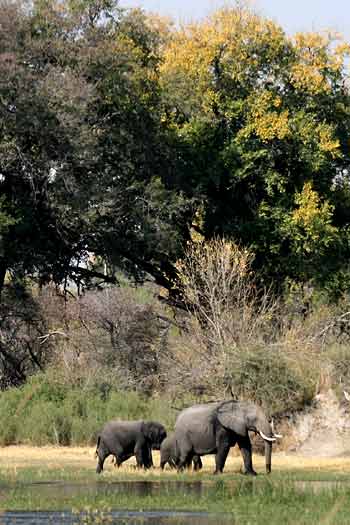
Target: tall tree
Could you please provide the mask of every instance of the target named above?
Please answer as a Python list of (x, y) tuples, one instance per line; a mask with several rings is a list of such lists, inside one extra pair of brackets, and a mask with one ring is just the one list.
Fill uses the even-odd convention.
[[(59, 282), (67, 278), (87, 282), (94, 278), (115, 281), (114, 269), (117, 265), (140, 279), (148, 271), (159, 283), (169, 287), (173, 268), (171, 263), (180, 251), (187, 229), (187, 218), (191, 213), (191, 204), (165, 186), (166, 175), (173, 169), (171, 146), (161, 120), (158, 80), (158, 55), (160, 40), (158, 33), (139, 10), (123, 12), (114, 0), (98, 0), (61, 2), (57, 0), (36, 0), (29, 11), (20, 3), (3, 4), (1, 26), (7, 28), (0, 37), (0, 141), (0, 177), (1, 205), (13, 219), (3, 223), (0, 283), (2, 287), (6, 270), (16, 277), (35, 276), (43, 283), (52, 280)], [(111, 271), (109, 276), (87, 263), (90, 254), (103, 257)]]
[(344, 63), (349, 53), (349, 46), (337, 41), (330, 35), (298, 34), (291, 38), (287, 37), (278, 25), (244, 8), (222, 9), (206, 20), (174, 30), (164, 53), (164, 61), (161, 68), (161, 81), (165, 97), (172, 110), (165, 116), (176, 130), (182, 146), (181, 157), (183, 167), (179, 185), (191, 196), (196, 196), (202, 234), (207, 238), (224, 234), (253, 249), (256, 254), (255, 265), (262, 270), (265, 279), (281, 284), (287, 279), (312, 281), (317, 285), (339, 289), (348, 287), (349, 230), (348, 197), (350, 103), (347, 79)]

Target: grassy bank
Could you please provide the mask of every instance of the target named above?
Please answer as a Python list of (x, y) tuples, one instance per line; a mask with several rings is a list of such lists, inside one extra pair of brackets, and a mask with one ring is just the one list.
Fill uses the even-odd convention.
[[(103, 475), (97, 476), (94, 471), (96, 462), (93, 447), (7, 447), (0, 449), (0, 464), (1, 510), (64, 510), (87, 511), (91, 523), (108, 523), (108, 510), (169, 510), (204, 511), (212, 513), (229, 513), (234, 523), (276, 524), (282, 522), (289, 524), (347, 524), (350, 510), (350, 458), (303, 458), (275, 454), (273, 461), (273, 473), (269, 476), (264, 475), (264, 459), (258, 456), (254, 456), (254, 463), (259, 474), (255, 479), (238, 474), (241, 463), (240, 456), (230, 455), (223, 475), (219, 477), (213, 476), (213, 457), (205, 457), (203, 472), (178, 475), (169, 469), (161, 473), (158, 468), (145, 472), (135, 470), (133, 458), (117, 471), (109, 460)], [(160, 461), (155, 452), (155, 465)]]
[[(173, 479), (193, 480), (219, 479), (212, 475), (215, 464), (213, 455), (203, 456), (203, 470), (195, 473), (190, 472), (179, 475), (173, 470), (166, 468), (162, 473), (159, 469), (159, 451), (153, 451), (155, 468), (147, 471), (135, 470), (135, 458), (131, 458), (123, 464), (120, 469), (115, 468), (111, 456), (106, 459), (103, 475), (95, 475), (95, 469), (97, 462), (95, 455), (95, 446), (89, 447), (70, 447), (48, 446), (41, 447), (25, 446), (9, 446), (0, 448), (0, 480), (4, 482), (10, 481), (14, 482), (56, 480), (68, 480), (79, 481), (90, 480), (101, 481), (138, 480), (143, 481), (152, 480)], [(272, 458), (272, 474), (267, 479), (273, 479), (286, 475), (295, 480), (350, 480), (350, 457), (308, 457), (275, 453)], [(230, 453), (227, 459), (223, 476), (235, 477), (241, 479), (240, 468), (242, 464), (242, 460), (236, 446)], [(254, 466), (260, 476), (265, 478), (265, 460), (263, 456), (253, 454), (253, 460)]]

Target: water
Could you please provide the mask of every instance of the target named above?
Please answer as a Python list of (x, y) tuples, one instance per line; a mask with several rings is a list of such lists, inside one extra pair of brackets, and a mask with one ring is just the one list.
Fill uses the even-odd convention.
[(39, 511), (35, 512), (7, 512), (0, 516), (0, 525), (91, 525), (95, 524), (102, 525), (205, 525), (227, 525), (232, 524), (232, 516), (195, 512), (159, 511), (148, 511), (142, 512), (122, 511), (100, 512), (88, 514), (84, 513), (79, 514), (75, 514), (71, 512), (56, 512)]
[[(71, 508), (70, 501), (75, 497), (84, 496), (85, 500), (90, 501), (106, 497), (113, 501), (118, 501), (118, 495), (129, 495), (134, 498), (139, 497), (165, 495), (171, 499), (172, 495), (176, 495), (205, 497), (213, 491), (220, 493), (223, 489), (227, 495), (232, 496), (248, 493), (254, 494), (260, 485), (256, 480), (246, 478), (242, 481), (230, 480), (211, 482), (195, 481), (191, 482), (181, 481), (100, 481), (84, 483), (72, 483), (64, 481), (38, 482), (26, 484), (4, 485), (0, 487), (0, 503), (5, 501), (9, 493), (17, 492), (25, 495), (24, 501), (28, 501), (39, 495), (43, 500), (54, 501), (58, 508)], [(232, 515), (201, 512), (167, 511), (146, 511), (138, 512), (124, 510), (98, 511), (75, 513), (68, 510), (62, 511), (13, 511), (0, 514), (0, 525), (137, 525), (226, 525), (234, 523)], [(300, 492), (311, 491), (317, 494), (323, 491), (350, 487), (349, 481), (295, 481), (290, 483)]]
[[(43, 482), (36, 482), (22, 485), (18, 484), (15, 486), (20, 490), (25, 490), (27, 494), (31, 495), (39, 492), (43, 497), (50, 498), (57, 500), (64, 499), (68, 496), (77, 496), (84, 495), (97, 496), (102, 496), (122, 494), (129, 494), (142, 497), (168, 493), (186, 494), (190, 493), (200, 496), (207, 493), (209, 487), (213, 487), (212, 483), (204, 483), (200, 481), (189, 482), (183, 481), (126, 481), (106, 482), (102, 481), (83, 483), (72, 483), (64, 481), (48, 481)], [(9, 486), (0, 487), (0, 498), (8, 492)]]
[[(25, 495), (25, 501), (34, 500), (39, 494), (42, 501), (54, 501), (58, 508), (70, 508), (69, 502), (75, 497), (84, 496), (85, 500), (90, 501), (107, 498), (118, 501), (118, 495), (129, 495), (133, 498), (160, 495), (165, 495), (171, 499), (172, 495), (184, 495), (193, 494), (199, 497), (207, 493), (209, 489), (214, 487), (212, 483), (175, 481), (134, 481), (108, 482), (102, 481), (83, 483), (72, 483), (64, 481), (52, 481), (48, 482), (20, 483), (11, 486), (7, 485), (0, 486), (0, 502), (5, 501), (9, 492)], [(0, 514), (0, 525), (118, 525), (227, 525), (232, 523), (232, 516), (202, 512), (166, 511), (145, 511), (139, 512), (123, 510), (98, 511), (75, 513), (68, 510), (61, 511), (11, 511)]]

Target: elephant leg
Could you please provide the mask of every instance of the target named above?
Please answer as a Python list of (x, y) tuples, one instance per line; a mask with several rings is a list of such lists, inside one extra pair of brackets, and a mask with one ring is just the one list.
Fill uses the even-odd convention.
[(183, 450), (185, 451), (181, 452), (177, 466), (178, 472), (180, 472), (187, 468), (189, 464), (189, 458), (191, 458), (190, 461), (190, 463), (192, 459), (192, 455), (190, 450)]
[(246, 437), (240, 438), (237, 441), (243, 458), (244, 466), (244, 474), (252, 475), (256, 476), (257, 475), (253, 468), (252, 461), (252, 448), (249, 436), (244, 436)]
[(202, 469), (202, 461), (200, 456), (196, 455), (194, 455), (193, 458), (193, 467), (194, 471), (198, 471)]
[(110, 455), (110, 453), (107, 449), (102, 446), (100, 446), (97, 451), (98, 463), (96, 469), (96, 473), (100, 473), (103, 471), (103, 467), (105, 459)]
[(145, 455), (144, 468), (151, 468), (154, 466), (153, 461), (152, 452), (152, 448), (149, 446), (147, 446), (147, 450), (145, 450)]
[(123, 462), (129, 459), (132, 455), (133, 454), (126, 454), (122, 453), (120, 454), (115, 456), (115, 465), (118, 469), (120, 467)]
[(186, 465), (185, 465), (187, 469), (190, 469), (192, 466), (192, 462), (194, 455), (192, 451), (187, 457), (186, 461)]
[(227, 456), (229, 452), (231, 446), (235, 445), (235, 441), (232, 441), (232, 435), (230, 440), (230, 438), (225, 430), (221, 429), (223, 430), (217, 432), (216, 441), (216, 446), (217, 450), (215, 458), (216, 468), (214, 474), (222, 473), (224, 468)]
[(190, 452), (186, 452), (182, 454), (181, 453), (177, 466), (178, 472), (180, 472), (184, 470), (188, 465), (188, 458), (190, 454)]
[(171, 469), (176, 469), (177, 465), (176, 459), (175, 461), (173, 458), (169, 458), (168, 463)]
[(150, 468), (153, 464), (152, 455), (150, 447), (147, 444), (143, 443), (141, 444), (137, 444), (135, 448), (134, 452), (136, 459), (137, 467), (140, 468), (146, 468), (144, 469)]
[(180, 451), (179, 449), (179, 454), (177, 462), (177, 466), (178, 472), (182, 471), (187, 467), (188, 463), (188, 459), (193, 457), (193, 447), (191, 442), (186, 438), (184, 438), (181, 443), (181, 444), (182, 445), (178, 444)]
[(161, 470), (164, 470), (165, 465), (168, 463), (169, 467), (173, 469), (177, 467), (176, 466), (174, 459), (169, 455), (165, 456), (164, 454), (163, 456), (161, 456), (160, 466)]
[(226, 459), (230, 449), (230, 445), (228, 444), (223, 444), (225, 445), (221, 445), (216, 454), (215, 459), (216, 468), (213, 474), (217, 474), (222, 473), (225, 465)]

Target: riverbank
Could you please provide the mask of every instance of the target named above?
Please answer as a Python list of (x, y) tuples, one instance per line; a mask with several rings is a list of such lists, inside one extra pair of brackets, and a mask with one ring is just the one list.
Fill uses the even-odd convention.
[[(95, 474), (96, 461), (95, 452), (95, 447), (71, 447), (49, 446), (38, 447), (19, 445), (19, 446), (0, 447), (0, 469), (3, 475), (12, 471), (20, 474), (21, 470), (31, 469), (35, 474), (35, 468), (40, 472), (66, 470), (74, 474), (74, 470)], [(331, 457), (303, 456), (295, 454), (286, 454), (280, 452), (273, 454), (272, 463), (273, 472), (308, 472), (350, 475), (350, 456), (344, 457)], [(152, 476), (172, 476), (177, 475), (173, 470), (167, 469), (162, 473), (159, 469), (159, 451), (153, 451), (155, 468), (145, 472), (135, 469), (135, 458), (131, 458), (123, 464), (120, 469), (115, 468), (111, 456), (106, 461), (103, 476), (114, 477), (128, 475), (140, 478)], [(238, 450), (233, 449), (226, 460), (225, 474), (238, 474), (242, 461)], [(209, 475), (214, 471), (214, 455), (203, 457), (203, 469), (201, 473), (185, 474), (193, 477)], [(258, 473), (264, 473), (264, 457), (254, 453), (253, 462)]]
[[(253, 461), (258, 477), (244, 476), (239, 473), (242, 461), (235, 448), (228, 457), (224, 473), (219, 476), (213, 476), (214, 456), (203, 457), (204, 468), (200, 473), (188, 472), (178, 474), (172, 470), (159, 471), (159, 452), (154, 453), (155, 468), (145, 471), (135, 470), (135, 461), (133, 457), (119, 469), (115, 468), (110, 457), (106, 460), (104, 473), (100, 475), (95, 474), (96, 461), (95, 447), (21, 446), (0, 447), (0, 511), (6, 516), (7, 511), (25, 511), (32, 520), (33, 513), (65, 511), (77, 516), (74, 523), (103, 524), (119, 523), (112, 518), (115, 511), (136, 511), (147, 514), (146, 511), (171, 512), (209, 513), (217, 517), (215, 522), (219, 524), (222, 516), (230, 515), (234, 523), (268, 525), (283, 524), (327, 525), (347, 525), (350, 512), (350, 457), (306, 457), (276, 453), (273, 458), (273, 471), (268, 477), (265, 473), (263, 456), (254, 455)], [(182, 521), (160, 520), (155, 523), (189, 523), (186, 518)], [(125, 519), (123, 523), (130, 524), (136, 522)], [(195, 524), (203, 523), (195, 516)]]

